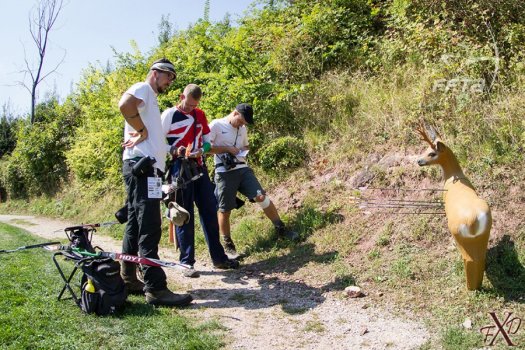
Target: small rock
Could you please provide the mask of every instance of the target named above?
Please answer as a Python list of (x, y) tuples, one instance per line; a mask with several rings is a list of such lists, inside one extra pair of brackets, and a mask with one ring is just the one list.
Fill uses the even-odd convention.
[(368, 327), (363, 327), (362, 329), (361, 327), (360, 334), (362, 336), (369, 332), (367, 328)]
[(383, 292), (379, 292), (377, 295), (380, 297), (384, 296), (383, 295)]
[(362, 291), (360, 287), (356, 286), (348, 286), (350, 287), (346, 287), (345, 290), (346, 295), (350, 298), (355, 298), (364, 297), (365, 295)]
[(467, 329), (472, 329), (472, 322), (468, 317), (463, 323), (463, 327)]

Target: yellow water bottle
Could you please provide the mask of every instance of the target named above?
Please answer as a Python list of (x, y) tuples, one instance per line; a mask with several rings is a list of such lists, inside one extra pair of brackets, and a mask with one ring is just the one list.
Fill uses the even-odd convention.
[(91, 279), (88, 279), (85, 287), (85, 291), (91, 293), (95, 293), (95, 287), (92, 282)]

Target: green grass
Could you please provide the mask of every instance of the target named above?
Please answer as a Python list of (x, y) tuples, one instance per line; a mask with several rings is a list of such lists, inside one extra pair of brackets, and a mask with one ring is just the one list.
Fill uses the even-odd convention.
[(482, 336), (480, 333), (474, 333), (460, 328), (454, 327), (450, 327), (445, 330), (441, 336), (442, 343), (444, 350), (469, 349), (474, 349), (480, 345)]
[[(145, 304), (143, 297), (134, 296), (129, 298), (125, 309), (117, 315), (102, 317), (84, 314), (71, 299), (58, 301), (57, 296), (63, 284), (58, 272), (51, 259), (51, 253), (39, 248), (0, 255), (0, 311), (0, 343), (3, 349), (97, 349), (101, 348), (122, 349), (218, 349), (223, 345), (218, 332), (223, 330), (221, 326), (214, 322), (199, 323), (182, 316), (183, 310), (164, 308), (156, 308)], [(42, 241), (24, 231), (4, 224), (0, 224), (0, 240), (2, 249), (9, 249)], [(61, 264), (67, 266), (67, 261)]]

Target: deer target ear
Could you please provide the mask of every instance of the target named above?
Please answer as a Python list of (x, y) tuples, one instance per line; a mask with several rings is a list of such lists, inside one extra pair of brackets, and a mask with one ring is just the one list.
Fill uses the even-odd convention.
[(439, 140), (437, 140), (435, 144), (436, 148), (436, 151), (441, 152), (443, 152), (445, 149), (445, 145)]

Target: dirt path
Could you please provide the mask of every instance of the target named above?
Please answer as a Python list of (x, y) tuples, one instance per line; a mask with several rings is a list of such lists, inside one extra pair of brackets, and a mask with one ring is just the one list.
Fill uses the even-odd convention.
[[(177, 291), (186, 289), (191, 292), (195, 300), (191, 307), (179, 311), (183, 314), (197, 321), (215, 319), (228, 329), (226, 341), (228, 349), (401, 349), (416, 349), (427, 341), (430, 335), (423, 325), (414, 321), (397, 318), (387, 312), (367, 306), (367, 298), (351, 299), (344, 298), (341, 291), (331, 290), (329, 286), (317, 286), (309, 285), (292, 274), (283, 272), (273, 273), (266, 271), (257, 264), (244, 265), (239, 270), (226, 272), (213, 269), (209, 263), (197, 263), (195, 268), (201, 271), (201, 278), (191, 279), (182, 277), (177, 270), (166, 270), (169, 276), (171, 286), (177, 286)], [(23, 228), (32, 233), (47, 239), (65, 239), (63, 229), (73, 224), (62, 221), (39, 217), (28, 216), (0, 215), (0, 222)], [(94, 235), (93, 243), (107, 250), (120, 251), (121, 243), (102, 235)], [(176, 261), (174, 249), (162, 249), (160, 253), (161, 259)]]

